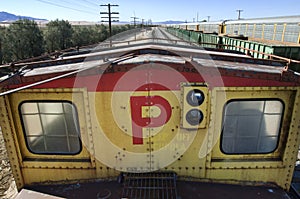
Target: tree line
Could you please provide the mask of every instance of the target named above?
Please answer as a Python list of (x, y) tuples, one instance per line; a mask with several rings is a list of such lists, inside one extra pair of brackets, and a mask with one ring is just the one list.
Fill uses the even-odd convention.
[[(26, 19), (22, 19), (13, 23), (8, 27), (0, 27), (0, 64), (10, 63), (16, 61), (38, 56), (56, 51), (67, 49), (71, 47), (79, 47), (98, 43), (106, 40), (109, 36), (108, 26), (101, 24), (102, 25), (84, 26), (72, 26), (68, 21), (60, 20), (51, 21), (44, 27), (39, 27), (37, 22)], [(132, 27), (129, 25), (112, 26), (112, 35), (128, 30)]]

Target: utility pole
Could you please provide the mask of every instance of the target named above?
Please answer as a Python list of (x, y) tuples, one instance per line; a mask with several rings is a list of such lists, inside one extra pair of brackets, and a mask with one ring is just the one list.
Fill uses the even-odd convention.
[(142, 29), (144, 26), (144, 19), (142, 19)]
[(119, 19), (119, 17), (112, 17), (112, 15), (119, 14), (119, 12), (111, 12), (111, 7), (114, 6), (116, 7), (120, 5), (115, 5), (108, 4), (104, 5), (100, 5), (100, 6), (104, 6), (108, 7), (108, 12), (100, 12), (101, 15), (109, 15), (105, 17), (101, 17), (101, 18), (106, 19), (108, 19), (108, 21), (107, 20), (103, 20), (100, 22), (107, 22), (109, 23), (109, 35), (111, 38), (112, 34), (112, 30), (111, 23), (113, 22), (117, 22), (120, 20), (113, 20), (115, 19)]
[(207, 22), (209, 22), (211, 16), (207, 16)]
[(135, 17), (130, 17), (133, 18), (134, 26), (135, 28), (136, 26), (136, 20), (140, 18), (133, 16)]
[(243, 10), (236, 10), (238, 13), (238, 20), (242, 19), (240, 18), (241, 14), (242, 11), (243, 13)]

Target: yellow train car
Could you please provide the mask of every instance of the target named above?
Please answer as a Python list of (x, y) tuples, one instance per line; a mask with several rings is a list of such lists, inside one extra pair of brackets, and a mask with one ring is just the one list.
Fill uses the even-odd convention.
[[(70, 183), (80, 183), (100, 180), (106, 186), (111, 186), (112, 180), (119, 176), (123, 182), (129, 179), (136, 183), (123, 187), (123, 192), (114, 187), (116, 198), (144, 198), (142, 197), (130, 197), (126, 191), (133, 187), (141, 193), (150, 190), (148, 198), (176, 198), (180, 195), (185, 198), (195, 198), (193, 194), (202, 188), (191, 189), (194, 185), (189, 186), (189, 192), (179, 191), (173, 196), (163, 197), (158, 190), (173, 190), (173, 184), (166, 188), (163, 179), (171, 179), (175, 173), (178, 179), (188, 183), (205, 182), (250, 185), (259, 185), (274, 184), (282, 190), (289, 190), (298, 153), (300, 125), (300, 75), (287, 69), (288, 63), (271, 60), (259, 60), (243, 55), (214, 51), (208, 52), (193, 46), (184, 46), (161, 43), (138, 43), (133, 45), (123, 46), (79, 56), (67, 57), (60, 60), (29, 63), (16, 65), (13, 74), (1, 80), (0, 109), (1, 118), (0, 123), (14, 177), (18, 189), (40, 185), (54, 185)], [(144, 180), (158, 179), (158, 184), (141, 182)], [(79, 186), (85, 185), (75, 184), (73, 188)], [(159, 192), (153, 192), (154, 186)], [(58, 191), (57, 187), (51, 191)]]

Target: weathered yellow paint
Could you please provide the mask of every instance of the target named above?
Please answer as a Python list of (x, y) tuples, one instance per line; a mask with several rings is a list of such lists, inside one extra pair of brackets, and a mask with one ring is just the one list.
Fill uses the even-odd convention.
[[(24, 134), (22, 129), (21, 120), (18, 109), (21, 102), (29, 100), (65, 100), (72, 102), (76, 107), (78, 112), (80, 127), (82, 141), (87, 144), (89, 139), (90, 140), (87, 129), (86, 115), (84, 114), (86, 110), (83, 103), (83, 90), (58, 89), (40, 89), (36, 90), (28, 90), (12, 94), (7, 98), (10, 105), (11, 116), (14, 122), (11, 126), (17, 130), (11, 133), (15, 137), (13, 147), (7, 148), (10, 150), (15, 150), (19, 153), (10, 158), (14, 159), (18, 159), (17, 167), (12, 169), (14, 172), (18, 172), (16, 168), (20, 170), (18, 176), (23, 176), (23, 182), (17, 183), (18, 189), (22, 188), (24, 184), (30, 184), (32, 183), (49, 181), (49, 176), (52, 175), (57, 181), (61, 181), (73, 179), (76, 180), (80, 175), (80, 179), (89, 178), (87, 174), (94, 170), (94, 164), (90, 155), (90, 150), (88, 145), (82, 145), (82, 151), (77, 155), (40, 155), (31, 153), (27, 148), (25, 142)], [(57, 176), (57, 172), (64, 169), (70, 169), (68, 176), (59, 173)], [(49, 172), (50, 167), (54, 172)], [(72, 172), (72, 170), (76, 170), (76, 172)], [(54, 161), (48, 161), (52, 159)]]
[(57, 169), (49, 168), (45, 169), (41, 168), (34, 168), (36, 169), (28, 168), (23, 168), (22, 170), (22, 174), (24, 178), (24, 184), (32, 184), (38, 182), (42, 182), (45, 184), (52, 184), (53, 182), (66, 183), (77, 181), (80, 179), (83, 181), (92, 180), (90, 179), (95, 179), (96, 175), (96, 174), (95, 170), (89, 169), (85, 169), (61, 168)]
[[(16, 135), (17, 133), (20, 149), (21, 154), (23, 159), (30, 158), (48, 159), (50, 155), (39, 155), (31, 153), (27, 148), (25, 144), (25, 139), (23, 135), (21, 120), (18, 109), (21, 103), (26, 100), (62, 100), (66, 101), (66, 100), (71, 102), (76, 106), (78, 113), (85, 113), (84, 106), (82, 103), (83, 99), (83, 96), (81, 92), (71, 92), (70, 90), (66, 92), (52, 92), (48, 90), (39, 90), (37, 91), (26, 91), (13, 94), (9, 98), (11, 104), (11, 108), (13, 115), (15, 119), (15, 125), (17, 129)], [(87, 133), (85, 115), (81, 114), (77, 114), (79, 116), (81, 139), (86, 140), (88, 136)], [(73, 156), (72, 159), (87, 159), (90, 157), (88, 152), (85, 146), (83, 146), (83, 149), (80, 154)], [(51, 158), (66, 158), (70, 156), (58, 155), (52, 155)], [(22, 166), (28, 166), (26, 161), (22, 161)], [(48, 163), (48, 166), (52, 166), (52, 164), (59, 165), (59, 163)], [(87, 143), (86, 141), (83, 143)]]
[[(216, 107), (214, 112), (212, 114), (212, 120), (216, 122), (212, 132), (221, 132), (222, 124), (222, 112), (226, 102), (232, 99), (255, 99), (264, 98), (262, 99), (274, 98), (282, 100), (285, 105), (285, 110), (283, 118), (283, 126), (280, 133), (280, 138), (278, 148), (273, 153), (265, 154), (230, 155), (227, 155), (222, 152), (220, 148), (220, 134), (209, 134), (212, 140), (216, 137), (218, 137), (211, 153), (208, 157), (206, 164), (207, 170), (207, 174), (206, 178), (227, 180), (232, 179), (239, 181), (250, 181), (275, 182), (280, 186), (286, 189), (288, 189), (296, 159), (296, 155), (297, 149), (290, 146), (299, 146), (299, 138), (297, 141), (296, 134), (297, 130), (284, 126), (290, 122), (292, 117), (297, 119), (299, 123), (300, 114), (295, 110), (300, 108), (298, 107), (299, 95), (299, 88), (288, 87), (259, 87), (257, 88), (235, 88), (225, 89), (226, 93), (226, 100), (219, 100), (224, 93), (224, 89), (217, 90), (215, 99), (212, 103)], [(292, 154), (286, 151), (286, 145), (290, 148), (294, 148)], [(289, 139), (290, 135), (294, 137)], [(293, 114), (289, 111), (293, 110)]]
[(11, 105), (9, 101), (7, 96), (4, 96), (0, 97), (0, 113), (1, 117), (0, 122), (1, 129), (4, 139), (6, 147), (9, 160), (16, 185), (19, 189), (24, 186), (24, 177), (23, 179), (20, 163), (21, 159), (20, 148), (18, 144), (17, 143), (18, 138), (16, 136), (16, 128), (14, 124), (14, 119), (11, 110)]
[(265, 33), (264, 35), (265, 29), (265, 24), (262, 24), (262, 34), (261, 39), (264, 39), (264, 37)]
[(281, 41), (284, 42), (284, 40), (286, 29), (287, 24), (284, 24), (282, 34)]
[(161, 109), (160, 111), (159, 107), (155, 106), (142, 106), (142, 118), (154, 118), (158, 117), (161, 113)]
[[(83, 89), (36, 89), (23, 91), (0, 98), (0, 112), (3, 117), (0, 121), (14, 175), (19, 189), (26, 185), (43, 182), (54, 182), (84, 180), (99, 178), (107, 178), (117, 176), (121, 171), (142, 172), (159, 168), (174, 171), (180, 176), (187, 176), (196, 178), (200, 180), (209, 180), (234, 183), (245, 182), (273, 182), (285, 189), (289, 189), (293, 170), (297, 154), (297, 147), (300, 143), (299, 134), (300, 113), (299, 109), (300, 91), (299, 87), (243, 87), (215, 88), (211, 90), (200, 86), (206, 93), (207, 103), (203, 111), (206, 116), (206, 125), (198, 129), (187, 129), (180, 126), (183, 96), (186, 91), (116, 92), (88, 92)], [(267, 99), (280, 99), (285, 105), (283, 121), (278, 148), (274, 152), (267, 154), (229, 155), (222, 153), (220, 147), (220, 138), (224, 105), (231, 99)], [(83, 150), (77, 155), (39, 155), (30, 153), (26, 146), (18, 110), (19, 103), (28, 100), (69, 100), (77, 107), (83, 146)], [(143, 144), (134, 145), (132, 141), (132, 125), (130, 103), (130, 96), (161, 96), (168, 101), (172, 109), (171, 119), (162, 127), (143, 127)], [(157, 106), (143, 106), (142, 118), (155, 118), (160, 115), (161, 111)]]

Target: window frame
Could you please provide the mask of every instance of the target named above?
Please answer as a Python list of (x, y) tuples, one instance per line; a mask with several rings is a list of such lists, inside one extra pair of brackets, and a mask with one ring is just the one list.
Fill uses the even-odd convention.
[[(278, 149), (280, 140), (282, 135), (282, 129), (284, 117), (285, 109), (285, 104), (283, 100), (279, 98), (240, 98), (236, 99), (231, 99), (225, 103), (224, 108), (223, 106), (222, 117), (221, 129), (220, 142), (220, 147), (219, 145), (220, 150), (223, 154), (230, 155), (252, 155), (267, 154), (271, 154), (275, 152)], [(268, 152), (255, 152), (257, 153), (251, 152), (247, 152), (243, 153), (241, 152), (229, 153), (224, 151), (223, 146), (224, 126), (225, 118), (225, 114), (226, 108), (230, 103), (235, 102), (246, 102), (256, 101), (260, 101), (264, 102), (271, 101), (276, 101), (281, 103), (282, 105), (282, 110), (280, 116), (281, 116), (280, 121), (279, 128), (278, 128), (276, 145), (272, 151)]]
[[(81, 153), (83, 149), (82, 144), (81, 138), (80, 125), (78, 113), (78, 110), (76, 106), (72, 101), (64, 100), (24, 100), (26, 101), (22, 101), (18, 106), (18, 108), (20, 119), (21, 124), (23, 132), (24, 139), (26, 146), (27, 150), (31, 153), (37, 155), (73, 155), (71, 156), (77, 155)], [(48, 151), (43, 152), (33, 151), (28, 142), (28, 138), (26, 130), (25, 125), (23, 118), (22, 108), (21, 108), (23, 104), (25, 104), (26, 103), (61, 103), (59, 104), (67, 103), (71, 105), (74, 109), (76, 113), (76, 117), (78, 128), (78, 135), (77, 140), (78, 138), (79, 147), (77, 151), (75, 152), (50, 152), (52, 151), (46, 152)]]

